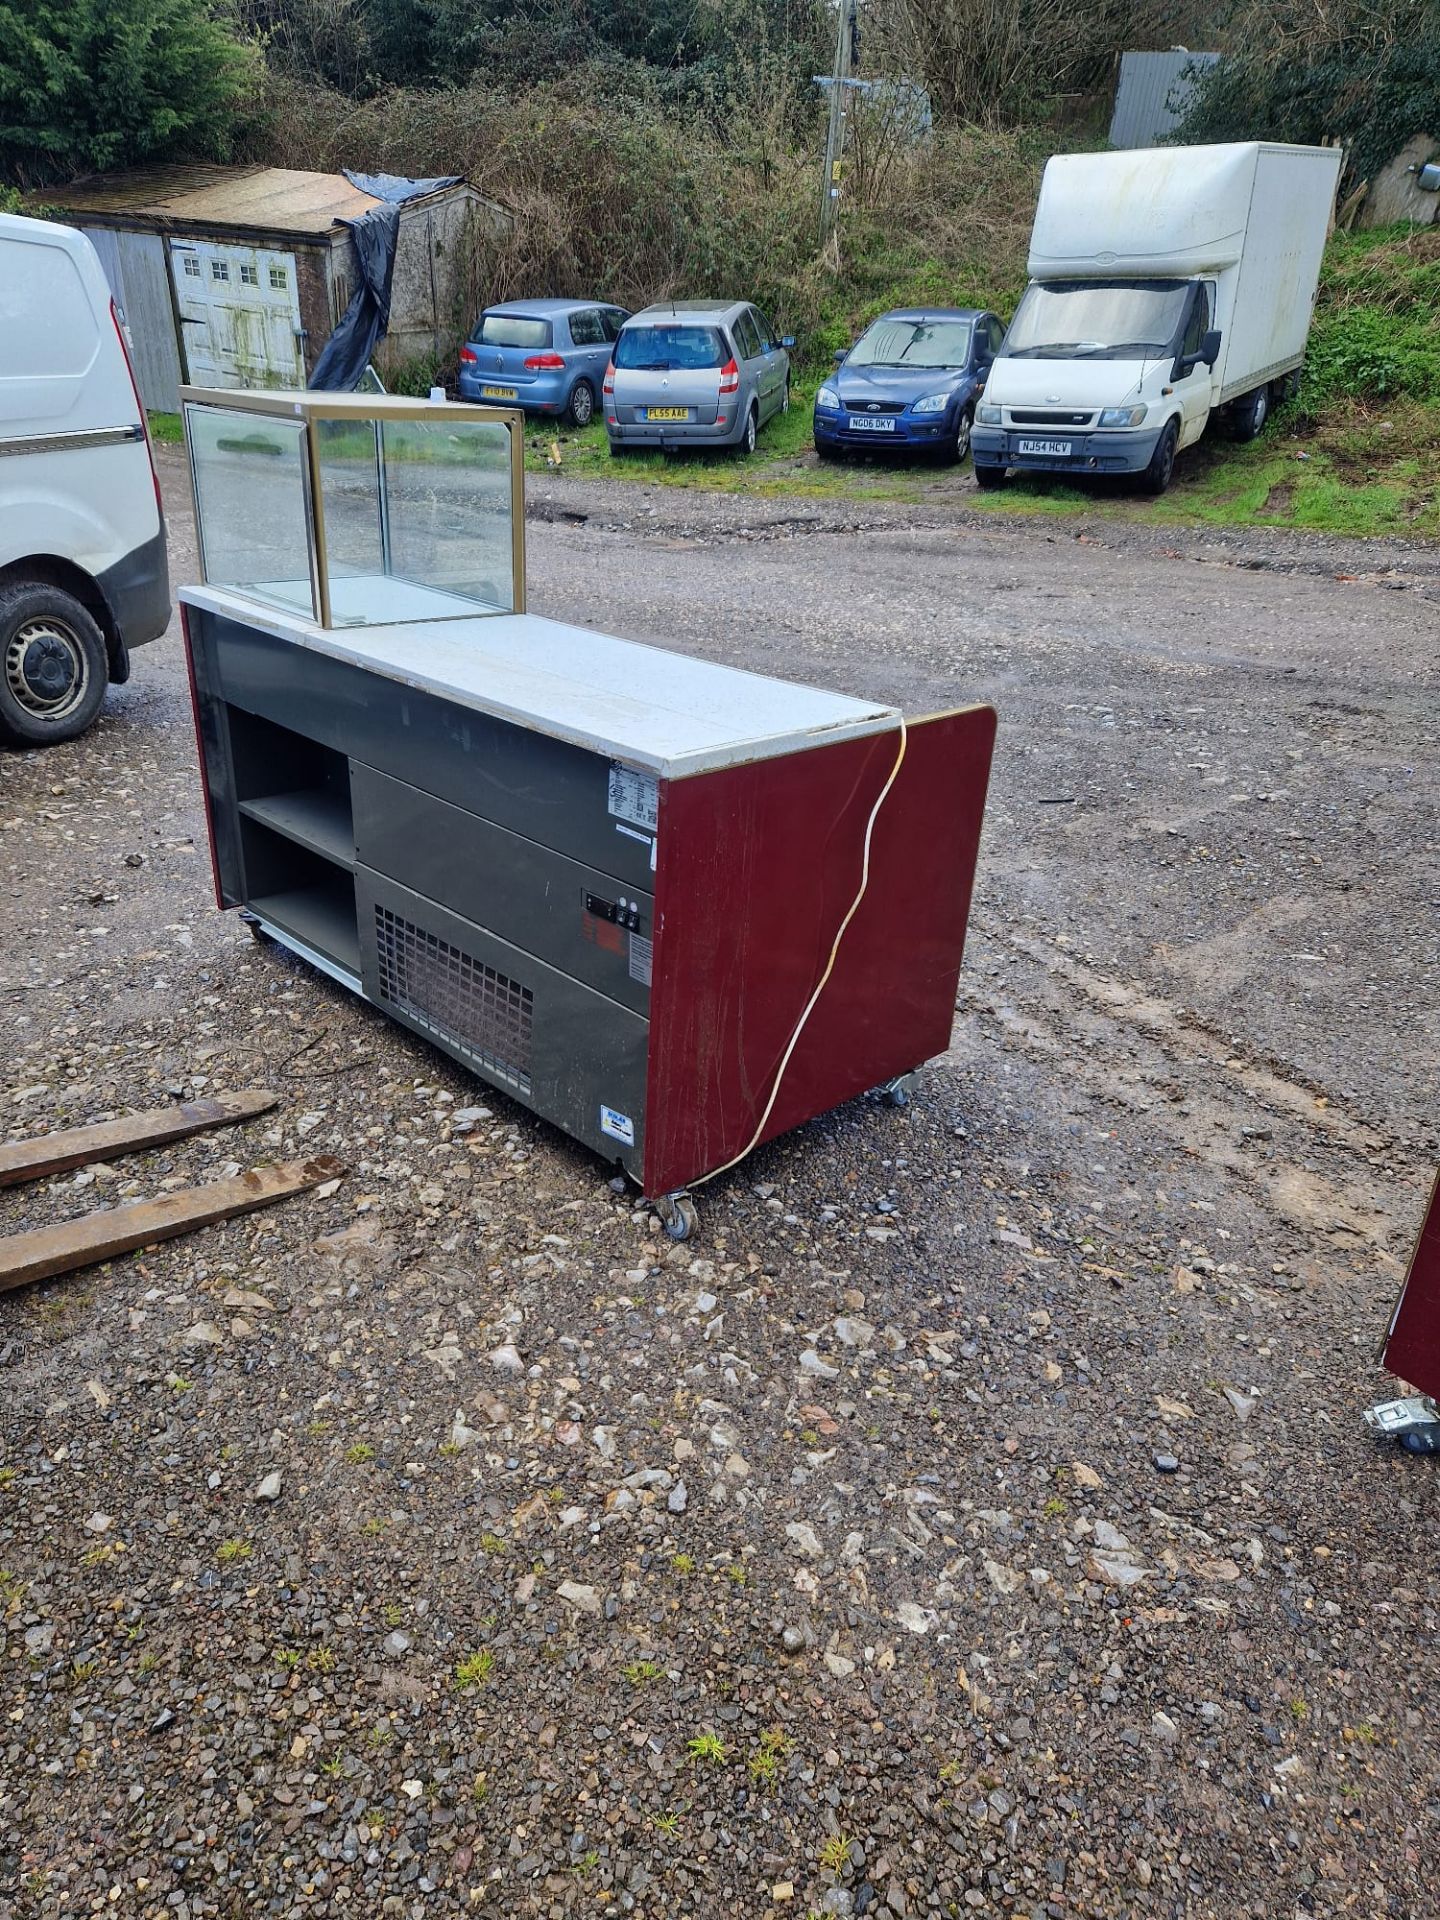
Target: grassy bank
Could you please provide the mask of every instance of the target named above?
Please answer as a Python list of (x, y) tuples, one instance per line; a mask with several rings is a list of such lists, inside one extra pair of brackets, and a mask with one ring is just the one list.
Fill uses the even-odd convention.
[(930, 256), (916, 260), (917, 239), (877, 232), (855, 268), (832, 284), (787, 416), (768, 425), (751, 461), (726, 454), (608, 456), (602, 427), (580, 433), (536, 430), (529, 434), (527, 460), (533, 472), (551, 471), (556, 459), (567, 473), (752, 494), (942, 504), (960, 499), (987, 512), (1101, 516), (1166, 524), (1263, 525), (1358, 536), (1440, 536), (1440, 231), (1398, 228), (1334, 237), (1328, 251), (1301, 393), (1252, 444), (1235, 445), (1216, 427), (1182, 456), (1171, 491), (1157, 502), (1128, 493), (1114, 482), (1075, 486), (1052, 481), (1015, 481), (1002, 493), (978, 495), (965, 469), (896, 461), (879, 454), (839, 464), (818, 461), (808, 431), (813, 396), (832, 347), (847, 343), (866, 318), (885, 307), (927, 300), (988, 305), (1010, 312), (1024, 273), (1014, 239), (1019, 210), (1011, 207), (987, 272), (976, 259), (950, 270)]
[(768, 426), (752, 460), (725, 453), (608, 455), (602, 428), (532, 432), (527, 439), (527, 468), (534, 477), (554, 473), (750, 495), (938, 505), (959, 503), (993, 514), (1071, 517), (1081, 514), (1156, 524), (1289, 527), (1349, 536), (1440, 536), (1440, 409), (1403, 406), (1381, 414), (1354, 412), (1308, 426), (1293, 408), (1272, 423), (1260, 440), (1240, 447), (1216, 433), (1183, 455), (1171, 490), (1158, 501), (1125, 492), (1116, 482), (1074, 486), (1062, 482), (1013, 480), (1003, 493), (977, 493), (968, 468), (872, 457), (838, 463), (818, 461), (809, 436), (810, 385), (787, 417)]

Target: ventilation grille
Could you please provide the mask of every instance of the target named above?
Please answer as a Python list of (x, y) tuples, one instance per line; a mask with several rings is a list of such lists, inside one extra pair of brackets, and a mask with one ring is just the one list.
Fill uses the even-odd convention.
[(533, 1002), (532, 991), (379, 905), (375, 906), (379, 985), (382, 999), (477, 1064), (526, 1093), (530, 1091)]
[(1029, 409), (1010, 407), (1009, 418), (1011, 425), (1084, 427), (1092, 423), (1094, 416), (1093, 411), (1077, 411), (1042, 409)]

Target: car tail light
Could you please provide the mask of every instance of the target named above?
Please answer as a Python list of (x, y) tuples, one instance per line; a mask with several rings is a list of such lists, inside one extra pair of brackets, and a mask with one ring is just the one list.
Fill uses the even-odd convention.
[(464, 364), (478, 364), (478, 356), (470, 346), (466, 345), (460, 351), (459, 360)]
[(135, 401), (147, 449), (157, 510), (163, 528), (164, 522), (164, 507), (146, 411), (138, 389), (125, 327), (113, 297), (110, 310)]
[(549, 352), (527, 357), (523, 363), (525, 370), (563, 370), (565, 363), (563, 357), (557, 353)]
[(740, 381), (740, 372), (736, 360), (732, 357), (720, 371), (719, 392), (722, 395), (738, 393)]
[(613, 395), (615, 379), (615, 367), (612, 359), (607, 365), (603, 381), (603, 391), (605, 395)]

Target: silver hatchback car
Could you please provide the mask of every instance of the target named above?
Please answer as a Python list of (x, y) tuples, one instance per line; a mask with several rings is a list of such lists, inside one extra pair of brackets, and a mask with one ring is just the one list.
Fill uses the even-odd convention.
[(771, 416), (789, 409), (791, 337), (778, 338), (758, 309), (747, 302), (693, 301), (655, 305), (631, 317), (620, 330), (604, 380), (604, 416), (612, 455), (630, 447), (730, 446), (753, 452), (759, 430)]

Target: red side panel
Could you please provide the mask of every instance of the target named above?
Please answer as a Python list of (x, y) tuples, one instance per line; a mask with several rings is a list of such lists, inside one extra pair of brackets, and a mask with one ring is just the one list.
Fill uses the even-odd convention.
[(207, 768), (201, 708), (196, 678), (194, 647), (190, 632), (188, 610), (182, 602), (179, 609), (198, 760), (201, 774), (201, 789), (204, 803), (213, 889), (218, 909), (225, 910), (231, 903), (224, 898), (216, 842), (213, 807)]
[(1385, 1367), (1424, 1393), (1440, 1399), (1440, 1178), (1438, 1176), (1382, 1356)]
[[(645, 1190), (652, 1195), (675, 1189), (724, 1164), (748, 1144), (769, 1096), (781, 1057), (828, 956), (833, 937), (860, 883), (864, 825), (895, 760), (899, 734), (888, 733), (662, 784), (645, 1147)], [(996, 723), (992, 708), (979, 707), (911, 724), (905, 762), (875, 825), (868, 891), (845, 936), (832, 975), (793, 1054), (763, 1137), (776, 1135), (943, 1052), (949, 1044)]]

